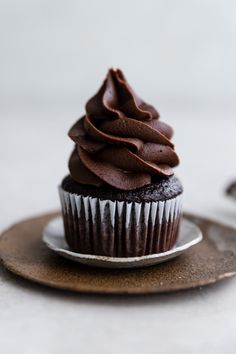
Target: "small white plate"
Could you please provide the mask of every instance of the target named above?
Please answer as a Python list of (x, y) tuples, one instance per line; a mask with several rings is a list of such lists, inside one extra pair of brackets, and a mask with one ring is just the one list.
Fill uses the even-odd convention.
[(202, 232), (196, 225), (183, 217), (180, 226), (180, 231), (177, 243), (175, 245), (172, 249), (166, 252), (155, 254), (138, 257), (110, 257), (86, 254), (82, 254), (70, 251), (64, 237), (64, 229), (62, 219), (61, 217), (51, 220), (43, 230), (43, 241), (48, 248), (60, 255), (71, 260), (87, 265), (91, 266), (107, 268), (136, 268), (154, 265), (160, 263), (161, 263), (176, 257), (192, 246), (198, 243), (202, 240)]

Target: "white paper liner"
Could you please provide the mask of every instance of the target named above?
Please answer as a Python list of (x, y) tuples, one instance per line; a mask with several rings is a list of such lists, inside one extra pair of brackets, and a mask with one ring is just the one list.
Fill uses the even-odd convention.
[(182, 194), (172, 199), (165, 201), (136, 203), (134, 202), (103, 200), (88, 196), (86, 197), (66, 192), (59, 186), (60, 199), (61, 201), (65, 232), (65, 236), (68, 243), (73, 250), (81, 253), (85, 253), (119, 257), (130, 256), (141, 256), (147, 254), (157, 253), (166, 251), (172, 247), (176, 240), (178, 230), (178, 226), (182, 208)]

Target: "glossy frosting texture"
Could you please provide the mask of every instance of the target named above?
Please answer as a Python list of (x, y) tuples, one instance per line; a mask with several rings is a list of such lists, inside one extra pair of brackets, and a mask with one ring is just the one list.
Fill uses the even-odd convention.
[(173, 175), (172, 167), (178, 165), (179, 160), (171, 140), (173, 133), (172, 128), (159, 120), (159, 114), (154, 107), (145, 102), (137, 96), (127, 82), (121, 70), (110, 69), (106, 78), (98, 93), (89, 100), (86, 105), (86, 115), (77, 121), (69, 131), (69, 135), (76, 144), (69, 161), (69, 167), (70, 173), (74, 180), (82, 184), (100, 186), (105, 183), (120, 190), (131, 190), (148, 185), (157, 177), (167, 177)]

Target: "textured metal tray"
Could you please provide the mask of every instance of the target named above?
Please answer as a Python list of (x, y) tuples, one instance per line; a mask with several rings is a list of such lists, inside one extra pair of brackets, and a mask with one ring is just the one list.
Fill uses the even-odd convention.
[(236, 274), (236, 230), (213, 221), (192, 215), (184, 215), (199, 226), (203, 234), (203, 241), (175, 259), (165, 263), (141, 269), (107, 269), (87, 267), (63, 258), (55, 254), (42, 243), (42, 230), (49, 221), (59, 215), (59, 213), (50, 213), (23, 221), (11, 227), (2, 234), (0, 240), (0, 258), (7, 269), (24, 278), (49, 286), (78, 292), (116, 294), (142, 294), (166, 292), (193, 288), (213, 283)]

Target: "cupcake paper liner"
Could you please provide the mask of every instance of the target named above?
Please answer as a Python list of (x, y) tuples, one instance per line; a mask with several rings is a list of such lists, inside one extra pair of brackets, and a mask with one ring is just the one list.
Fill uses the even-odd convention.
[(59, 187), (66, 241), (72, 250), (81, 253), (118, 257), (134, 257), (157, 253), (164, 252), (172, 248), (177, 239), (182, 207), (182, 193), (175, 198), (164, 201), (152, 202), (141, 202), (143, 203), (119, 201), (103, 200), (97, 198), (73, 194), (65, 191)]

